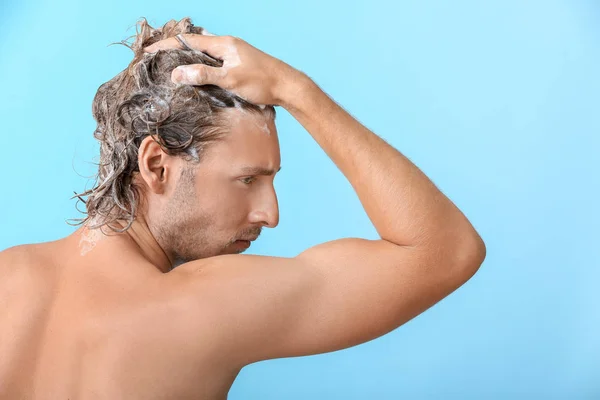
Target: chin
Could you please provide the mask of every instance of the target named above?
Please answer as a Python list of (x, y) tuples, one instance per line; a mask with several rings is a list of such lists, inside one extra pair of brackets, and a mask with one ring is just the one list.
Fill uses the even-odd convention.
[(248, 249), (243, 249), (232, 247), (233, 248), (228, 248), (223, 251), (224, 254), (240, 254), (246, 251)]

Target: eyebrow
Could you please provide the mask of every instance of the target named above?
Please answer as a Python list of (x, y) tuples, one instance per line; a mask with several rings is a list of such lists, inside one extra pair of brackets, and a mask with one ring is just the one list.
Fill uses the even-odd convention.
[(270, 169), (261, 167), (251, 166), (246, 166), (241, 168), (241, 172), (246, 174), (255, 175), (265, 175), (269, 176), (274, 174), (280, 171), (282, 166), (276, 171), (274, 169)]

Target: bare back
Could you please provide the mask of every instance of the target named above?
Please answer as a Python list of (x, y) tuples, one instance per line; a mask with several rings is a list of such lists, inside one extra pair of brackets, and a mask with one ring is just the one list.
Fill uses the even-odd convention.
[(263, 360), (323, 353), (355, 346), (388, 333), (427, 309), (457, 289), (474, 274), (482, 256), (471, 246), (399, 246), (384, 240), (345, 238), (317, 245), (292, 258), (231, 254), (193, 261), (166, 273), (161, 272), (124, 239), (103, 239), (83, 256), (75, 233), (58, 241), (12, 248), (0, 254), (0, 399), (117, 399), (225, 399), (237, 375), (244, 366)]
[(119, 398), (136, 399), (224, 399), (239, 370), (220, 364), (217, 347), (211, 344), (217, 336), (208, 322), (205, 329), (195, 329), (193, 339), (179, 327), (185, 325), (183, 304), (173, 289), (172, 276), (132, 267), (135, 258), (123, 257), (122, 275), (104, 274), (97, 264), (106, 259), (101, 252), (93, 252), (84, 258), (78, 256), (73, 239), (54, 242), (14, 247), (0, 253), (0, 372), (0, 399), (91, 399), (115, 399)]

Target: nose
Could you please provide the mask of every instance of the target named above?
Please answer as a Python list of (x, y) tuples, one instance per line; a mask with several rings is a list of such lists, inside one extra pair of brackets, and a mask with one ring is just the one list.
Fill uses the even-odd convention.
[(279, 223), (279, 212), (277, 196), (273, 188), (269, 193), (264, 195), (255, 206), (250, 214), (250, 222), (254, 224), (258, 224), (272, 228), (276, 227)]

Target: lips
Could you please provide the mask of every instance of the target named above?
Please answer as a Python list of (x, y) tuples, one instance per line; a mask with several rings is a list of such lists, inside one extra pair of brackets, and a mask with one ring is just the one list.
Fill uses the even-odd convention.
[(233, 245), (239, 248), (248, 248), (251, 246), (251, 242), (250, 241), (242, 240), (237, 240)]

